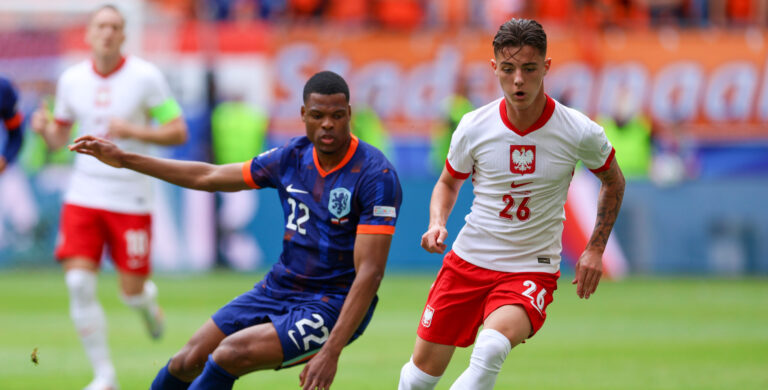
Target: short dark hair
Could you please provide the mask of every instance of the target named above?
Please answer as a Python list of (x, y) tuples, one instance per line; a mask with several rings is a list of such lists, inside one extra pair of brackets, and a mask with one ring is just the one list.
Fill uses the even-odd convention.
[(92, 21), (96, 14), (102, 11), (103, 10), (110, 10), (115, 12), (120, 15), (121, 18), (123, 22), (123, 26), (124, 28), (126, 22), (125, 20), (125, 16), (121, 10), (115, 5), (111, 3), (106, 3), (102, 4), (91, 12), (90, 16), (90, 20)]
[(345, 80), (339, 75), (330, 71), (322, 71), (313, 75), (307, 82), (304, 87), (303, 94), (303, 99), (305, 103), (308, 99), (310, 94), (315, 93), (326, 95), (331, 95), (339, 93), (343, 93), (345, 96), (348, 103), (349, 101), (350, 95), (348, 86)]
[(538, 50), (541, 55), (546, 56), (547, 46), (547, 36), (541, 24), (534, 20), (530, 19), (520, 19), (514, 18), (501, 25), (494, 38), (493, 43), (494, 54), (500, 53), (510, 47), (517, 47), (530, 46)]

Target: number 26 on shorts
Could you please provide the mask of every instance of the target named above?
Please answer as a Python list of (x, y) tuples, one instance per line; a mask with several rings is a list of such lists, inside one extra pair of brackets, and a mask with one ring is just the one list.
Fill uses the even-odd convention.
[(521, 294), (530, 299), (532, 305), (539, 313), (543, 315), (543, 311), (545, 307), (546, 303), (546, 296), (547, 290), (543, 288), (539, 291), (534, 299), (534, 295), (538, 287), (534, 282), (530, 280), (523, 281), (523, 286), (528, 288)]

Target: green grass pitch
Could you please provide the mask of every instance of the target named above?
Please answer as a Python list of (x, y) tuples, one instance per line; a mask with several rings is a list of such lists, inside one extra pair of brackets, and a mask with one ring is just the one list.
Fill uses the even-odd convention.
[[(570, 390), (631, 389), (768, 389), (768, 279), (635, 278), (620, 282), (604, 282), (588, 302), (577, 299), (569, 277), (564, 276), (548, 312), (549, 318), (538, 335), (511, 352), (498, 379), (496, 389), (566, 389)], [(0, 389), (80, 389), (91, 380), (91, 371), (68, 316), (68, 301), (62, 273), (51, 270), (36, 272), (0, 271)], [(167, 333), (159, 343), (149, 340), (137, 315), (118, 300), (115, 275), (107, 273), (100, 278), (99, 295), (108, 317), (110, 345), (122, 390), (146, 389), (160, 367), (218, 307), (252, 286), (262, 275), (226, 273), (200, 275), (161, 275), (155, 278), (160, 290), (160, 300), (167, 316)], [(423, 304), (434, 275), (389, 273), (381, 286), (379, 307), (365, 335), (343, 351), (333, 389), (396, 389), (400, 368), (410, 355)], [(299, 367), (285, 370), (253, 373), (236, 382), (236, 389), (298, 389)], [(459, 349), (437, 389), (446, 389), (465, 367), (472, 349)], [(36, 347), (39, 364), (35, 365), (29, 357)]]

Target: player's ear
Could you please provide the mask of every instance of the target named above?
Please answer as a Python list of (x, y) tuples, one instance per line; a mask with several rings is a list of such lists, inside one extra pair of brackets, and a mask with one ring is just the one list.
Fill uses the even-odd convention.
[(551, 66), (551, 58), (546, 58), (544, 62), (544, 74), (545, 76), (548, 72)]
[(495, 59), (493, 58), (491, 59), (490, 60), (490, 64), (493, 70), (496, 71), (497, 67), (497, 64)]
[(350, 106), (348, 103), (348, 117), (351, 118), (352, 114), (351, 104)]
[(306, 109), (304, 105), (302, 105), (300, 110), (302, 122), (306, 122), (305, 119)]

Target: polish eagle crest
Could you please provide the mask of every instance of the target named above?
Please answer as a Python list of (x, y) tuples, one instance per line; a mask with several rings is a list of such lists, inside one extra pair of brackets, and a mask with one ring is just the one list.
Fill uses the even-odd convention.
[(520, 174), (531, 173), (535, 171), (535, 146), (531, 145), (511, 145), (510, 150), (510, 168), (511, 172)]

